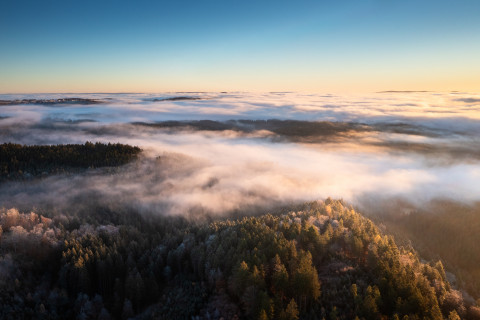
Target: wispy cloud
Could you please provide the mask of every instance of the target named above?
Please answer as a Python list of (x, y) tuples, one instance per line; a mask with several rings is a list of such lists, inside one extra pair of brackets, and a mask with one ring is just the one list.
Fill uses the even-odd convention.
[(455, 101), (458, 101), (468, 103), (480, 103), (480, 98), (458, 98), (460, 99), (455, 99)]

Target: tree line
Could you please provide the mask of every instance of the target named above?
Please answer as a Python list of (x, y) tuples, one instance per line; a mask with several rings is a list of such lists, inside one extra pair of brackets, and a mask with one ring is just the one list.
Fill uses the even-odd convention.
[(45, 145), (33, 145), (31, 146), (8, 143), (0, 144), (0, 180), (6, 180), (28, 178), (45, 175), (69, 172), (73, 171), (76, 172), (81, 169), (120, 166), (126, 164), (136, 158), (141, 151), (141, 149), (137, 147), (121, 144), (110, 144), (85, 142), (85, 144)]

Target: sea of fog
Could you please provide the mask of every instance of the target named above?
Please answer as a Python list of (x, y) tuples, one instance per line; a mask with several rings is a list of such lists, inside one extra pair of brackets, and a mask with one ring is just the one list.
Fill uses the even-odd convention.
[[(401, 198), (418, 205), (440, 197), (469, 203), (480, 200), (480, 94), (453, 92), (383, 92), (361, 95), (306, 94), (283, 92), (258, 94), (237, 92), (221, 93), (199, 93), (184, 92), (159, 94), (58, 94), (0, 95), (0, 100), (16, 102), (0, 104), (0, 143), (41, 144), (83, 143), (87, 141), (121, 143), (139, 146), (144, 150), (142, 158), (112, 175), (94, 171), (87, 174), (49, 177), (30, 181), (0, 183), (0, 206), (33, 208), (57, 206), (59, 210), (71, 210), (93, 199), (105, 205), (135, 207), (152, 213), (167, 214), (224, 213), (334, 197), (344, 199), (358, 206)], [(291, 134), (290, 126), (274, 133), (265, 126), (241, 130), (237, 128), (215, 130), (180, 124), (200, 120), (224, 122), (232, 120), (270, 120), (299, 120), (288, 124), (296, 130), (310, 122), (331, 122), (335, 127), (342, 123), (350, 124), (345, 129), (324, 133)], [(99, 100), (94, 104), (68, 103), (23, 103), (21, 99), (56, 99), (74, 97)], [(169, 127), (150, 125), (174, 120), (181, 122)]]

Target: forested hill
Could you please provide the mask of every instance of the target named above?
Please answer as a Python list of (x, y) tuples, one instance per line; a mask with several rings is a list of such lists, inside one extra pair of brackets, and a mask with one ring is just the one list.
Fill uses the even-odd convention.
[(28, 178), (44, 175), (68, 172), (72, 170), (76, 172), (80, 169), (91, 168), (119, 166), (127, 163), (137, 157), (141, 150), (140, 148), (121, 144), (109, 144), (87, 142), (83, 144), (51, 145), (41, 145), (27, 146), (9, 143), (0, 144), (0, 181), (4, 180)]
[(0, 319), (32, 318), (46, 319), (218, 319), (480, 319), (480, 308), (465, 303), (460, 292), (450, 287), (441, 262), (421, 263), (415, 252), (397, 247), (393, 238), (381, 234), (373, 223), (340, 201), (327, 199), (271, 214), (229, 220), (221, 219), (208, 222), (194, 222), (178, 217), (147, 216), (132, 212), (111, 212), (105, 209), (83, 216), (57, 215), (49, 217), (31, 213), (20, 213), (14, 209), (0, 211), (1, 236), (0, 241)]

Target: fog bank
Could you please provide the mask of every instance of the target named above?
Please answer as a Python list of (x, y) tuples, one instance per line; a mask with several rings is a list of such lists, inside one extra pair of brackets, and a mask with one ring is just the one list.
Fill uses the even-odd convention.
[[(86, 141), (117, 142), (139, 146), (144, 150), (142, 159), (120, 169), (114, 174), (103, 174), (101, 170), (74, 176), (53, 176), (41, 180), (4, 183), (0, 185), (0, 206), (57, 207), (62, 210), (71, 210), (84, 204), (86, 199), (101, 205), (114, 207), (127, 206), (154, 213), (167, 214), (192, 214), (199, 213), (220, 214), (288, 203), (313, 200), (328, 197), (342, 198), (356, 204), (365, 203), (365, 199), (377, 198), (406, 197), (413, 203), (421, 204), (436, 198), (450, 198), (466, 202), (479, 201), (480, 153), (477, 149), (480, 125), (478, 94), (417, 93), (380, 93), (365, 97), (342, 97), (330, 95), (306, 95), (290, 93), (251, 94), (237, 93), (198, 93), (185, 100), (184, 94), (146, 95), (78, 95), (82, 98), (103, 100), (102, 104), (37, 105), (25, 104), (0, 106), (0, 142), (36, 144), (82, 143)], [(277, 126), (259, 125), (247, 128), (231, 124), (243, 119), (248, 120), (280, 119), (298, 122), (276, 122)], [(65, 96), (40, 95), (4, 96), (0, 99), (59, 99)], [(216, 120), (215, 128), (197, 126), (197, 120)], [(157, 125), (165, 121), (181, 121), (175, 125)], [(316, 121), (323, 121), (328, 130), (318, 125)]]

